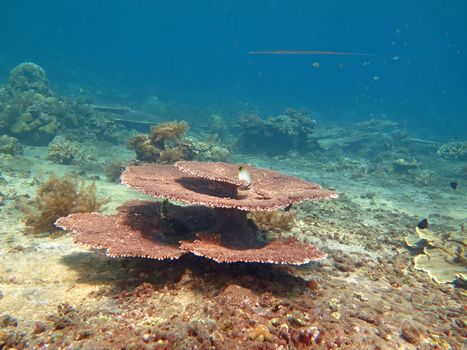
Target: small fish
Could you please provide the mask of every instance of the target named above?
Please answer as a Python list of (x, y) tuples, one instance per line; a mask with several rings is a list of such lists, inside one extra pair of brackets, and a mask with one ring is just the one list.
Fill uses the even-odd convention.
[(321, 67), (320, 66), (319, 62), (315, 62), (311, 64), (313, 65), (312, 66), (317, 69)]
[(453, 182), (449, 182), (451, 183), (449, 184), (452, 189), (455, 190), (456, 190), (458, 186), (458, 182), (456, 181), (451, 181)]
[(420, 221), (417, 225), (418, 228), (421, 229), (427, 229), (428, 227), (428, 221), (425, 217), (424, 219)]
[(252, 179), (251, 175), (248, 171), (245, 166), (244, 167), (243, 165), (238, 168), (238, 179), (245, 182), (247, 188), (251, 185), (252, 181)]

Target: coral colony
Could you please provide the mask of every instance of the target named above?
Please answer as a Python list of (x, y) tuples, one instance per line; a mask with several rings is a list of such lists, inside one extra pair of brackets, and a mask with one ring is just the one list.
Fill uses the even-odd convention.
[[(135, 201), (126, 203), (119, 208), (116, 215), (105, 216), (95, 213), (77, 213), (58, 219), (56, 225), (66, 230), (74, 231), (74, 242), (96, 248), (104, 248), (111, 257), (143, 257), (157, 259), (176, 259), (185, 254), (190, 253), (220, 262), (251, 262), (281, 264), (301, 264), (324, 259), (327, 255), (311, 244), (302, 242), (294, 238), (266, 241), (260, 238), (256, 229), (247, 218), (247, 212), (272, 211), (285, 208), (302, 201), (337, 198), (337, 194), (331, 190), (322, 189), (319, 185), (301, 179), (276, 172), (247, 165), (241, 167), (251, 175), (252, 183), (246, 184), (238, 175), (240, 165), (218, 162), (179, 161), (174, 165), (150, 164), (128, 167), (122, 175), (122, 183), (143, 193), (158, 198), (164, 198), (164, 202), (153, 202)], [(191, 205), (185, 206), (171, 204), (168, 199)]]

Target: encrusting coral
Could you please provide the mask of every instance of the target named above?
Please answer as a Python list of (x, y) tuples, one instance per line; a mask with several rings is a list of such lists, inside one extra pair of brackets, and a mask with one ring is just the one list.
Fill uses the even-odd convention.
[(326, 255), (311, 244), (301, 242), (294, 238), (284, 240), (266, 241), (260, 239), (256, 227), (247, 217), (247, 213), (253, 211), (274, 211), (302, 201), (336, 198), (336, 192), (323, 189), (316, 184), (269, 170), (246, 165), (241, 167), (250, 172), (254, 182), (245, 187), (245, 182), (237, 178), (239, 165), (217, 162), (180, 161), (173, 165), (148, 164), (128, 167), (122, 175), (122, 182), (126, 185), (150, 196), (183, 202), (194, 206), (176, 206), (165, 201), (161, 203), (141, 202), (130, 202), (123, 205), (119, 210), (118, 214), (110, 217), (97, 214), (72, 214), (57, 220), (56, 225), (64, 229), (73, 231), (75, 242), (98, 248), (105, 248), (109, 256), (138, 256), (157, 259), (174, 259), (189, 252), (220, 262), (255, 262), (285, 264), (300, 264), (323, 259)]
[(52, 174), (38, 189), (33, 203), (32, 208), (24, 208), (25, 216), (25, 222), (30, 228), (33, 233), (48, 232), (56, 230), (54, 224), (57, 219), (72, 213), (82, 213), (99, 211), (100, 209), (107, 201), (106, 199), (99, 199), (96, 195), (96, 188), (94, 183), (86, 184), (84, 180), (74, 176), (74, 177), (67, 175), (61, 178)]
[(427, 229), (421, 229), (417, 227), (415, 234), (411, 234), (406, 237), (406, 242), (409, 247), (421, 250), (423, 250), (423, 254), (419, 254), (414, 257), (415, 269), (427, 272), (429, 276), (439, 283), (448, 283), (457, 282), (462, 284), (466, 284), (467, 278), (467, 258), (465, 250), (467, 243), (466, 238), (455, 234), (446, 234), (442, 236), (438, 235)]

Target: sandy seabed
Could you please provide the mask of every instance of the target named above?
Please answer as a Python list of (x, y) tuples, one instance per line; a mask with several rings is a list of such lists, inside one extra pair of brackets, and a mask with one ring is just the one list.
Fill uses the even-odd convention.
[[(69, 233), (54, 236), (26, 234), (17, 198), (28, 195), (33, 198), (37, 185), (33, 178), (51, 170), (59, 174), (70, 171), (71, 167), (55, 165), (46, 160), (46, 148), (27, 147), (22, 159), (2, 159), (2, 175), (5, 181), (1, 188), (3, 199), (0, 208), (0, 348), (141, 349), (463, 349), (466, 333), (465, 289), (435, 282), (424, 272), (413, 269), (413, 253), (405, 246), (405, 237), (413, 231), (420, 218), (428, 216), (437, 230), (458, 229), (465, 220), (467, 194), (463, 188), (453, 191), (448, 187), (448, 178), (423, 186), (393, 177), (384, 179), (368, 174), (355, 178), (348, 172), (327, 171), (319, 162), (298, 156), (285, 158), (235, 157), (232, 161), (249, 163), (305, 178), (338, 190), (339, 199), (325, 202), (307, 202), (296, 206), (297, 217), (290, 232), (282, 233), (313, 243), (329, 255), (325, 261), (295, 267), (260, 264), (220, 264), (193, 256), (185, 256), (176, 261), (157, 261), (135, 258), (118, 259), (106, 257), (102, 252), (75, 245)], [(146, 198), (121, 185), (107, 182), (102, 174), (87, 174), (95, 177), (99, 195), (111, 198), (104, 213), (113, 213), (119, 204), (129, 199)]]

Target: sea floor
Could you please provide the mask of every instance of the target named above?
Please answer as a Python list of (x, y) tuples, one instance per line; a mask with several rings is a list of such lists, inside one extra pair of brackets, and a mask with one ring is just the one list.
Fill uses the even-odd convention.
[[(421, 218), (428, 217), (435, 230), (458, 230), (466, 220), (467, 194), (462, 187), (455, 191), (449, 188), (449, 175), (442, 171), (431, 184), (418, 185), (407, 177), (379, 176), (370, 173), (357, 176), (350, 171), (330, 169), (329, 162), (300, 156), (278, 157), (235, 156), (229, 161), (248, 163), (302, 177), (338, 191), (339, 198), (331, 201), (302, 203), (295, 208), (297, 215), (291, 231), (283, 233), (313, 243), (329, 255), (326, 260), (297, 267), (260, 264), (221, 264), (193, 256), (185, 256), (177, 261), (158, 261), (136, 258), (119, 259), (106, 257), (102, 252), (77, 246), (69, 233), (50, 236), (26, 234), (18, 199), (34, 196), (38, 183), (35, 179), (51, 172), (61, 174), (72, 171), (73, 167), (53, 164), (46, 160), (47, 148), (26, 147), (23, 158), (2, 158), (2, 174), (5, 181), (1, 187), (0, 224), (0, 348), (141, 349), (462, 349), (466, 338), (466, 292), (464, 288), (433, 282), (425, 272), (413, 269), (413, 253), (405, 246), (405, 237), (412, 232)], [(110, 182), (97, 170), (86, 175), (96, 182), (98, 194), (111, 199), (103, 212), (112, 214), (123, 201), (145, 197), (121, 185)], [(116, 153), (131, 158), (122, 148), (106, 149), (107, 158)], [(437, 161), (426, 166), (444, 168)]]

